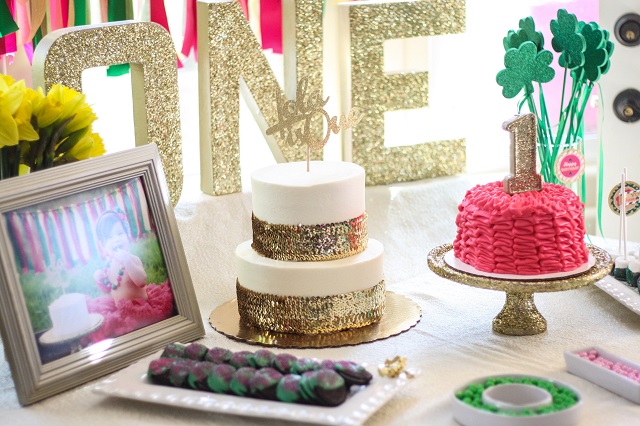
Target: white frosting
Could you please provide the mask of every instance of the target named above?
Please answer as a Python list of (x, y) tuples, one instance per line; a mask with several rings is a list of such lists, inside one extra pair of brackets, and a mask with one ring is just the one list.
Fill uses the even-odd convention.
[(252, 191), (253, 213), (259, 219), (268, 223), (294, 225), (301, 224), (308, 225), (333, 223), (352, 219), (365, 213), (365, 173), (362, 167), (352, 163), (344, 162), (313, 161), (310, 165), (310, 171), (306, 172), (306, 162), (282, 163), (257, 170), (252, 175)]
[(64, 336), (71, 336), (76, 335), (87, 330), (91, 324), (85, 295), (78, 293), (72, 293), (63, 295), (51, 303), (48, 308), (50, 317), (53, 325), (53, 330), (57, 335)]
[(373, 239), (369, 239), (368, 248), (359, 254), (338, 260), (311, 262), (300, 262), (280, 261), (261, 256), (251, 248), (251, 241), (245, 241), (236, 248), (236, 267), (240, 284), (244, 287), (257, 292), (270, 294), (292, 296), (328, 296), (362, 290), (372, 287), (383, 280), (383, 247), (381, 243)]

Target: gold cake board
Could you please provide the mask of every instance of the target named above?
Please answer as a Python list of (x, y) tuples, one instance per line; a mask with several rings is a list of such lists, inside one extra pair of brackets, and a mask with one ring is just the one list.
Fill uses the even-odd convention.
[(380, 321), (364, 327), (325, 334), (310, 335), (273, 332), (259, 329), (246, 325), (241, 321), (238, 311), (237, 299), (233, 299), (219, 306), (211, 312), (209, 319), (210, 325), (218, 332), (230, 338), (252, 344), (285, 348), (322, 348), (355, 345), (388, 338), (402, 333), (413, 327), (420, 321), (422, 313), (420, 306), (407, 297), (388, 291), (386, 291), (385, 312)]
[(595, 264), (585, 272), (561, 278), (538, 280), (534, 279), (528, 280), (503, 279), (476, 275), (456, 269), (445, 262), (444, 258), (447, 253), (453, 249), (453, 244), (444, 244), (433, 249), (429, 254), (427, 259), (429, 268), (438, 275), (449, 280), (475, 287), (506, 292), (506, 301), (502, 311), (493, 319), (493, 330), (500, 334), (521, 336), (538, 334), (547, 330), (546, 320), (537, 309), (532, 295), (537, 292), (554, 292), (574, 289), (595, 283), (606, 276), (610, 272), (612, 265), (612, 259), (606, 251), (590, 244), (586, 244), (588, 249), (595, 259)]

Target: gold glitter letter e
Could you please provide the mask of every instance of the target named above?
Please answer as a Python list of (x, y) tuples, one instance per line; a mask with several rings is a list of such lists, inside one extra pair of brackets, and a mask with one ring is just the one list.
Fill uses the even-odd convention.
[(361, 124), (352, 130), (352, 144), (345, 139), (343, 143), (344, 160), (351, 160), (365, 168), (367, 185), (372, 185), (414, 180), (458, 173), (464, 170), (466, 160), (464, 139), (437, 141), (410, 146), (384, 147), (384, 112), (389, 111), (427, 107), (428, 75), (424, 72), (384, 75), (383, 41), (391, 39), (459, 33), (465, 30), (465, 0), (442, 1), (438, 0), (400, 0), (392, 2), (348, 2), (340, 4), (340, 43), (344, 46), (342, 84), (343, 111), (347, 111), (353, 106), (357, 106), (365, 116)]

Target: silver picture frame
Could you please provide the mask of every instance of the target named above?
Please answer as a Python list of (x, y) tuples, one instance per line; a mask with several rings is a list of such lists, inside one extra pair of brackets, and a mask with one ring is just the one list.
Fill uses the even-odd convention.
[[(169, 193), (156, 145), (150, 144), (140, 147), (0, 181), (0, 332), (20, 403), (27, 405), (87, 382), (124, 367), (172, 342), (196, 340), (204, 335), (204, 327), (172, 207)], [(113, 287), (113, 292), (95, 296), (96, 275), (82, 274), (76, 270), (88, 271), (103, 260), (96, 258), (95, 252), (104, 255), (106, 248), (89, 250), (100, 243), (88, 219), (79, 218), (69, 206), (79, 209), (94, 221), (98, 210), (93, 204), (106, 210), (114, 206), (114, 193), (137, 214), (147, 212), (135, 230), (142, 236), (136, 241), (129, 235), (134, 251), (142, 239), (152, 241), (155, 261), (165, 268), (159, 272), (166, 281), (153, 287), (167, 292), (173, 310), (158, 314), (149, 307), (155, 299), (151, 295), (148, 282), (142, 286), (147, 295), (138, 302), (152, 313), (139, 314), (150, 320), (139, 322), (121, 311), (90, 311), (94, 301), (99, 301), (119, 309), (123, 306), (115, 295), (119, 287)], [(78, 324), (62, 324), (57, 313), (58, 324), (54, 323), (51, 298), (66, 294), (70, 286), (76, 286), (73, 294), (82, 294), (90, 312), (90, 327), (73, 330)], [(133, 330), (123, 332), (117, 323), (122, 318), (133, 324)], [(82, 261), (72, 258), (73, 244)], [(67, 221), (64, 227), (55, 215), (64, 216)], [(135, 194), (122, 195), (130, 186)], [(110, 320), (115, 325), (104, 332)], [(66, 306), (64, 313), (77, 311)], [(85, 321), (85, 313), (77, 314)], [(48, 325), (35, 326), (38, 321)], [(63, 248), (56, 251), (56, 244)], [(123, 266), (116, 273), (122, 274)]]

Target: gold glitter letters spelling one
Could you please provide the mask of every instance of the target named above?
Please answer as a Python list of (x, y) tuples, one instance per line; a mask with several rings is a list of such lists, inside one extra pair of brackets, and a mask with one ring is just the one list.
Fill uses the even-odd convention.
[[(198, 0), (199, 82), (200, 108), (201, 188), (203, 192), (215, 195), (227, 194), (241, 191), (239, 147), (239, 92), (243, 95), (260, 129), (265, 133), (267, 128), (277, 123), (277, 112), (273, 107), (273, 93), (283, 93), (237, 1)], [(305, 58), (295, 62), (295, 67), (288, 61), (286, 78), (291, 80), (291, 75), (303, 74), (309, 77), (309, 88), (322, 92), (322, 0), (290, 0), (283, 3), (284, 13), (288, 16), (295, 15), (296, 23), (294, 27), (288, 24), (284, 25), (284, 45), (287, 49), (287, 55), (291, 54), (291, 46), (295, 45), (297, 58)], [(287, 146), (280, 134), (264, 135), (277, 162), (305, 159), (305, 150), (297, 146)], [(316, 118), (312, 123), (312, 133), (321, 138), (322, 122)], [(313, 153), (313, 159), (322, 159), (322, 153)], [(291, 42), (301, 36), (301, 41)], [(301, 72), (301, 67), (310, 67)]]
[(503, 129), (509, 131), (511, 140), (510, 147), (510, 174), (504, 180), (504, 191), (510, 194), (513, 194), (530, 191), (538, 191), (542, 189), (542, 176), (536, 172), (537, 126), (535, 114), (527, 114), (518, 116), (503, 123)]
[(53, 84), (63, 84), (78, 91), (82, 90), (81, 77), (84, 70), (95, 67), (127, 63), (131, 64), (131, 78), (136, 146), (140, 146), (149, 143), (156, 143), (166, 176), (172, 203), (177, 204), (182, 190), (183, 180), (182, 154), (176, 54), (175, 48), (170, 34), (158, 24), (146, 22), (123, 21), (114, 23), (81, 26), (54, 31), (43, 38), (34, 52), (33, 65), (33, 83), (48, 91)]
[(438, 0), (411, 1), (401, 0), (392, 2), (346, 2), (339, 5), (341, 43), (345, 48), (341, 59), (346, 63), (350, 63), (350, 71), (342, 75), (343, 110), (348, 110), (353, 105), (358, 105), (365, 117), (362, 125), (353, 129), (351, 143), (343, 135), (343, 150), (345, 160), (351, 160), (365, 168), (367, 185), (374, 185), (461, 173), (465, 167), (465, 141), (461, 139), (431, 142), (417, 145), (385, 148), (384, 143), (384, 112), (393, 110), (422, 108), (427, 106), (428, 76), (427, 72), (385, 75), (383, 64), (383, 41), (391, 39), (459, 33), (465, 30), (465, 0), (442, 1)]

